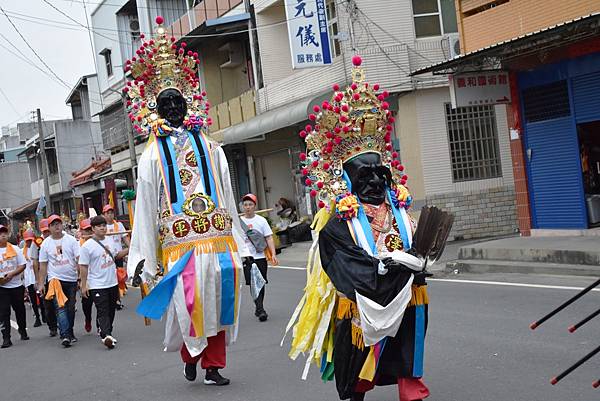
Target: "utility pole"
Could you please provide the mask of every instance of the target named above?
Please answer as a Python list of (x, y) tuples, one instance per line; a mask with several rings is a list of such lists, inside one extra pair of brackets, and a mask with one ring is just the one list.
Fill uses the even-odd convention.
[(46, 152), (45, 146), (45, 142), (43, 129), (40, 109), (38, 108), (36, 111), (37, 113), (38, 131), (40, 143), (41, 156), (42, 160), (42, 171), (44, 187), (44, 198), (45, 196), (47, 214), (49, 215), (52, 210), (50, 196), (49, 175), (49, 171)]
[(134, 190), (137, 190), (137, 176), (136, 172), (137, 164), (137, 158), (134, 139), (133, 132), (132, 124), (127, 112), (126, 102), (127, 102), (126, 96), (123, 92), (121, 94), (123, 105), (123, 110), (127, 132), (129, 152), (133, 185)]

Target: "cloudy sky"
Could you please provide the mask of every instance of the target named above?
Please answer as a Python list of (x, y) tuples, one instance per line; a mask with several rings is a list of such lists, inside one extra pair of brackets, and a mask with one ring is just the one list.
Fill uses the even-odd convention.
[[(87, 28), (78, 25), (42, 0), (0, 0), (0, 5), (5, 13), (0, 11), (0, 85), (0, 125), (14, 125), (18, 122), (30, 120), (31, 111), (40, 108), (44, 119), (70, 118), (70, 111), (65, 102), (70, 90), (65, 85), (72, 87), (82, 75), (96, 73)], [(85, 26), (86, 22), (83, 0), (47, 0), (53, 5), (75, 20)], [(6, 14), (40, 58), (29, 48), (8, 20)], [(100, 0), (86, 0), (88, 15)]]

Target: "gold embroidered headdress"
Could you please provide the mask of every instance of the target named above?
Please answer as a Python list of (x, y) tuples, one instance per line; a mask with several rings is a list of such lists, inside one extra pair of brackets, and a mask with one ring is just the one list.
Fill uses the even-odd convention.
[[(309, 120), (314, 121), (314, 126), (309, 124), (300, 134), (307, 144), (307, 152), (300, 155), (305, 183), (310, 189), (311, 196), (316, 197), (320, 208), (329, 207), (334, 201), (339, 203), (348, 193), (348, 188), (343, 177), (343, 163), (363, 153), (374, 152), (381, 155), (382, 164), (392, 170), (393, 188), (396, 193), (400, 192), (400, 202), (408, 200), (408, 191), (404, 188), (407, 178), (403, 173), (404, 168), (398, 159), (398, 153), (394, 151), (391, 141), (391, 133), (394, 120), (389, 109), (389, 105), (385, 100), (388, 95), (386, 91), (380, 92), (379, 84), (369, 85), (365, 80), (365, 71), (361, 68), (362, 60), (359, 56), (354, 56), (352, 60), (354, 66), (352, 70), (352, 84), (342, 91), (337, 84), (333, 85), (334, 93), (330, 102), (324, 101), (320, 107), (316, 105), (313, 109), (314, 113), (309, 115)], [(348, 198), (341, 203), (348, 203)]]
[(156, 134), (161, 135), (161, 124), (156, 123), (159, 119), (157, 112), (157, 97), (165, 89), (173, 88), (181, 92), (187, 103), (188, 111), (185, 121), (186, 125), (207, 128), (212, 122), (208, 116), (209, 104), (203, 100), (207, 94), (201, 91), (197, 71), (197, 67), (199, 63), (198, 53), (186, 50), (187, 44), (183, 41), (178, 48), (175, 37), (169, 37), (163, 25), (164, 18), (159, 15), (156, 19), (157, 26), (155, 35), (152, 39), (143, 42), (141, 46), (136, 52), (136, 56), (126, 61), (125, 72), (130, 71), (134, 81), (128, 81), (126, 87), (122, 90), (128, 94), (127, 108), (129, 117), (133, 124), (133, 128), (140, 133), (150, 133), (150, 128), (154, 128)]

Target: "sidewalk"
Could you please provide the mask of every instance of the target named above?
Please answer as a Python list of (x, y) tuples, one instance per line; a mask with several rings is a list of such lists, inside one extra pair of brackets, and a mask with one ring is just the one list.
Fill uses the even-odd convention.
[(514, 237), (491, 240), (463, 246), (459, 249), (456, 260), (446, 263), (446, 271), (485, 273), (522, 273), (592, 276), (600, 276), (600, 240), (596, 237), (519, 237)]

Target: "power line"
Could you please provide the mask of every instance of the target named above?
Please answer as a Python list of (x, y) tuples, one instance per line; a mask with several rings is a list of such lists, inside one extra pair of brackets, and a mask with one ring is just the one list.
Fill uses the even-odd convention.
[(9, 22), (18, 34), (28, 47), (40, 61), (53, 75), (67, 87), (71, 87), (55, 73), (52, 69), (41, 57), (29, 43), (9, 17), (0, 5), (0, 10), (5, 16)]
[(19, 113), (14, 105), (10, 99), (6, 94), (2, 88), (0, 86), (0, 92), (2, 95), (6, 100), (12, 109), (15, 113), (17, 115), (19, 115)]

